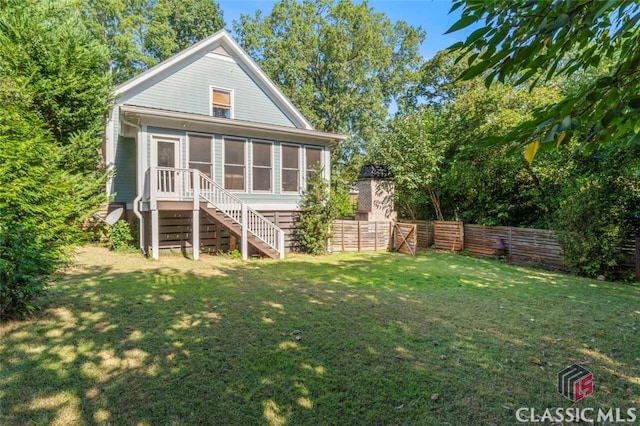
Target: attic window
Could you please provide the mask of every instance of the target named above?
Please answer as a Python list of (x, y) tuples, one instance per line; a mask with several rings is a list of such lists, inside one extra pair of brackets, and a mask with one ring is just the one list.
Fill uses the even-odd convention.
[(214, 117), (225, 118), (232, 118), (231, 107), (232, 109), (231, 101), (232, 95), (230, 90), (226, 90), (214, 88), (212, 88), (212, 111), (211, 115)]

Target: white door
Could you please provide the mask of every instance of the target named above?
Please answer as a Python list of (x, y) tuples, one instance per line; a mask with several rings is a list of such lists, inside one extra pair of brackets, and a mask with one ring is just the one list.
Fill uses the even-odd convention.
[(180, 144), (178, 139), (160, 138), (153, 138), (155, 144), (156, 154), (153, 159), (154, 165), (157, 169), (158, 176), (158, 195), (165, 197), (179, 197), (180, 179), (179, 170), (179, 148)]

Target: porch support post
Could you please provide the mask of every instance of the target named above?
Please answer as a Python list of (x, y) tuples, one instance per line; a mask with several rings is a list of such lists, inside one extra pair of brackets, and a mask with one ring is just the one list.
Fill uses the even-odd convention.
[(279, 233), (279, 257), (280, 259), (284, 259), (285, 253), (285, 235), (283, 230), (280, 230)]
[(199, 173), (195, 168), (192, 172), (193, 196), (193, 209), (192, 232), (192, 238), (193, 260), (199, 260), (200, 240), (200, 199), (199, 201), (200, 193), (200, 184)]
[(242, 220), (241, 243), (241, 252), (243, 261), (248, 259), (248, 246), (247, 235), (248, 237), (247, 227), (248, 223), (247, 218), (248, 218), (246, 204), (242, 202)]
[(158, 260), (159, 256), (159, 213), (157, 209), (153, 209), (155, 210), (151, 210), (151, 215), (152, 229), (151, 233), (152, 241), (152, 256), (154, 260)]

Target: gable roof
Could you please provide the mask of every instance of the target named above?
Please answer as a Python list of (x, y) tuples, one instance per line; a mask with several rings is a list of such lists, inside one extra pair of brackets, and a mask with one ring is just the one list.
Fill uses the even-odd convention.
[(309, 130), (314, 129), (302, 114), (237, 43), (224, 29), (217, 32), (131, 79), (119, 85), (115, 89), (116, 95), (122, 95), (144, 83), (151, 82), (161, 77), (164, 71), (179, 66), (195, 55), (202, 55), (219, 46), (237, 58), (240, 64), (272, 101), (281, 108), (297, 127)]

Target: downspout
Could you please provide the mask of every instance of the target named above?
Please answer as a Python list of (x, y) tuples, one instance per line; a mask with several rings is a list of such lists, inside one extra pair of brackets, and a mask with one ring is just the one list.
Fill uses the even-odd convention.
[(140, 173), (142, 169), (142, 143), (141, 139), (142, 133), (142, 127), (138, 124), (129, 121), (121, 115), (121, 122), (137, 129), (138, 136), (136, 140), (137, 144), (137, 175), (139, 182), (137, 182), (137, 194), (133, 201), (133, 211), (140, 222), (140, 228), (139, 232), (140, 238), (139, 244), (143, 255), (147, 256), (144, 243), (145, 239), (144, 232), (144, 219), (141, 213), (140, 214), (139, 204), (143, 196), (144, 189), (143, 178), (140, 177), (145, 175)]

